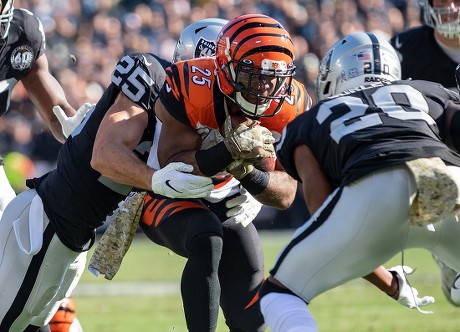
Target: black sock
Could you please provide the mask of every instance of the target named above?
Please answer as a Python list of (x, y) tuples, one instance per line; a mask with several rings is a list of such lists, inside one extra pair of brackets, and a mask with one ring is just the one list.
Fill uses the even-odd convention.
[(223, 241), (220, 236), (210, 233), (203, 233), (193, 237), (189, 244), (189, 256), (182, 275), (181, 284), (181, 290), (188, 330), (192, 332), (216, 331), (219, 310), (220, 294), (220, 286), (218, 278), (218, 271), (219, 263), (222, 252)]

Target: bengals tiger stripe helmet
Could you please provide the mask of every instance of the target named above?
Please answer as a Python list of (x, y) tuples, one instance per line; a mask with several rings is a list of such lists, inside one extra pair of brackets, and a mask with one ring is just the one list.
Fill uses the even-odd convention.
[[(236, 18), (228, 22), (222, 29), (217, 38), (217, 47), (215, 60), (218, 85), (221, 91), (237, 104), (243, 113), (252, 117), (267, 117), (275, 115), (280, 109), (285, 97), (289, 94), (292, 77), (295, 73), (294, 56), (294, 49), (291, 37), (284, 27), (276, 20), (267, 16), (259, 14), (248, 14)], [(277, 108), (270, 109), (269, 114), (265, 113), (274, 99), (279, 100)]]

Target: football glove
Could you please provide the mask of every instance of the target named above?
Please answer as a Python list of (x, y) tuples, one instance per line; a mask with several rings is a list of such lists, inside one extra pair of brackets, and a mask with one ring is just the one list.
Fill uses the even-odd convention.
[(406, 276), (412, 274), (415, 270), (408, 266), (404, 265), (398, 265), (389, 269), (388, 270), (397, 278), (399, 287), (399, 295), (397, 301), (402, 305), (412, 309), (417, 308), (420, 312), (425, 314), (433, 312), (431, 311), (424, 311), (419, 308), (427, 305), (434, 303), (435, 301), (434, 297), (430, 296), (425, 296), (421, 298), (418, 297), (418, 290), (409, 284)]
[(234, 160), (233, 162), (228, 165), (226, 169), (228, 173), (232, 174), (236, 179), (240, 179), (242, 178), (251, 172), (254, 168), (254, 167), (250, 161), (246, 162), (245, 160)]
[(69, 117), (66, 115), (60, 106), (54, 106), (53, 111), (57, 118), (61, 124), (63, 133), (66, 139), (68, 138), (76, 127), (79, 125), (86, 114), (93, 106), (92, 104), (88, 103), (84, 103), (76, 112), (73, 116)]
[(247, 159), (262, 158), (271, 156), (275, 151), (273, 144), (275, 140), (271, 132), (267, 128), (260, 126), (258, 121), (251, 120), (241, 123), (235, 128), (232, 127), (231, 117), (227, 116), (224, 125), (224, 143), (227, 149), (235, 160), (240, 159)]
[(173, 162), (161, 169), (154, 172), (151, 183), (153, 192), (157, 194), (171, 198), (202, 198), (208, 196), (213, 188), (212, 178), (190, 174), (193, 170), (193, 166), (191, 165), (180, 162)]
[(228, 217), (227, 221), (234, 221), (235, 223), (239, 223), (244, 227), (250, 224), (255, 218), (262, 208), (262, 204), (259, 202), (249, 193), (242, 187), (240, 187), (240, 194), (226, 202), (226, 207), (230, 209), (226, 212), (226, 216)]

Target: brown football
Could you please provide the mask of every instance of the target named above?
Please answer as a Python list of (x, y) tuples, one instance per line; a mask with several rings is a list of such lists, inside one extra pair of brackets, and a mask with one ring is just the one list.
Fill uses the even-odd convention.
[(253, 163), (253, 166), (258, 169), (266, 172), (270, 172), (275, 170), (276, 162), (276, 156), (274, 155), (270, 157), (266, 157), (258, 160)]
[[(249, 119), (242, 115), (236, 114), (238, 115), (231, 115), (231, 118), (232, 128), (237, 128), (240, 124), (245, 122), (249, 120), (249, 121), (253, 121)], [(221, 124), (223, 125), (219, 128), (222, 136), (225, 137), (224, 126), (224, 124)]]
[[(276, 156), (274, 155), (269, 157), (263, 158), (258, 160), (253, 163), (253, 166), (258, 169), (267, 172), (273, 171), (275, 170), (276, 162)], [(242, 123), (248, 121), (255, 121), (248, 118), (242, 115), (238, 114), (234, 115), (231, 115), (232, 124), (232, 128), (235, 128)], [(220, 129), (221, 134), (225, 137), (224, 128), (223, 124)]]

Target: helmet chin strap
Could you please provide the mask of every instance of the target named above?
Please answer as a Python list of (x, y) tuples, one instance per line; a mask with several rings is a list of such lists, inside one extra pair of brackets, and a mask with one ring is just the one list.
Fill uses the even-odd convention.
[(235, 94), (235, 98), (237, 103), (244, 113), (251, 116), (260, 116), (268, 109), (270, 105), (272, 100), (270, 98), (267, 103), (260, 105), (253, 104), (249, 102), (242, 96), (241, 92), (236, 92)]

